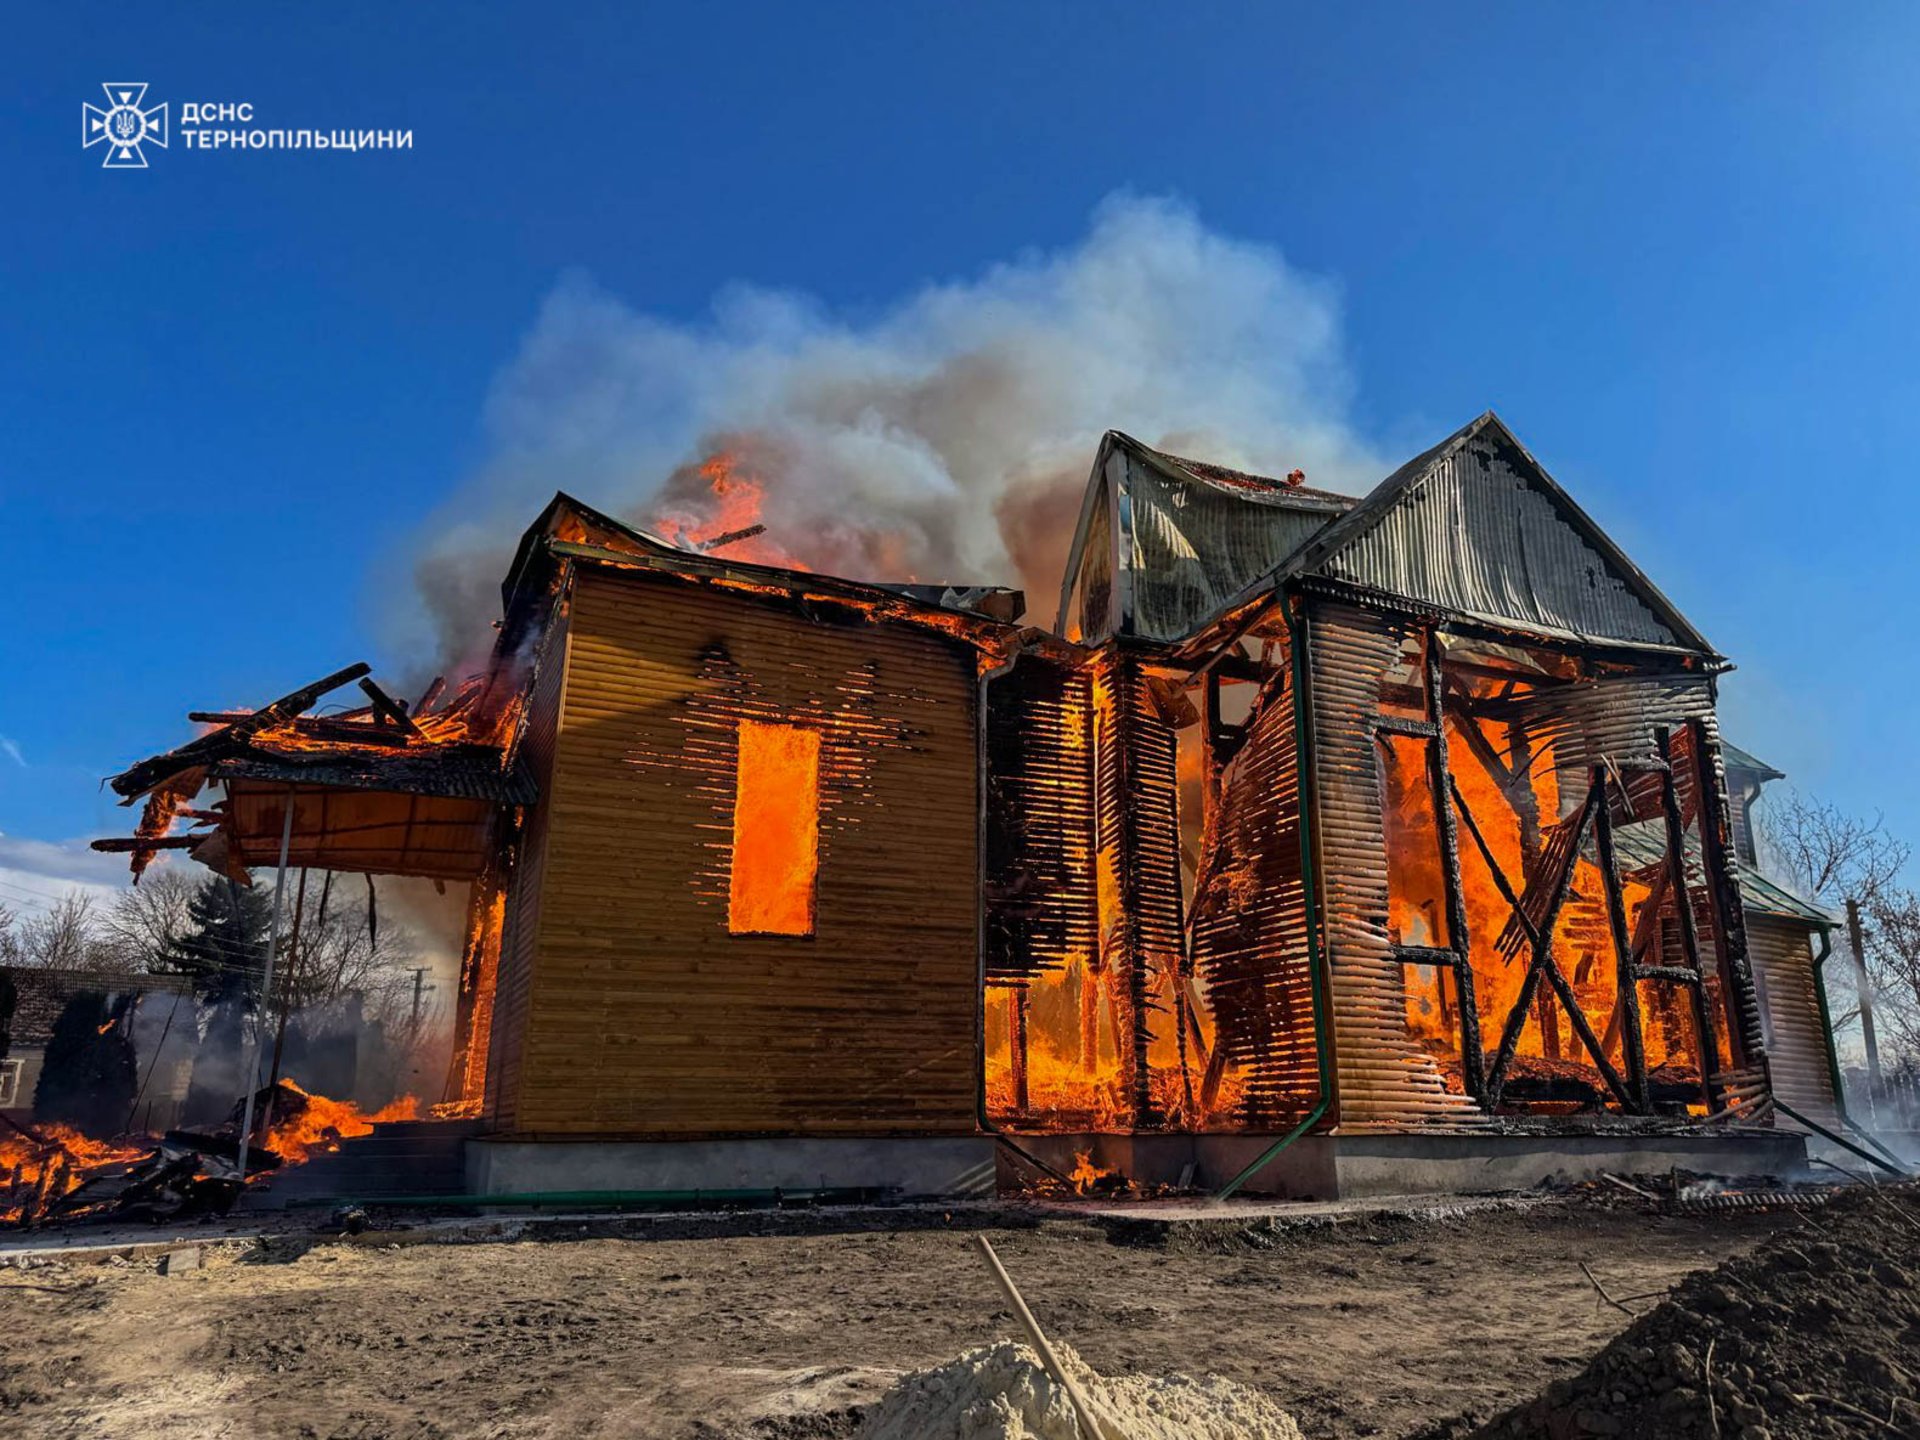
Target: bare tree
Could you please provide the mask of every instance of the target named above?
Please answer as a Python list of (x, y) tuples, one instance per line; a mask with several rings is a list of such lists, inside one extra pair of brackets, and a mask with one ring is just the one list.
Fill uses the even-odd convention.
[(1845, 813), (1836, 806), (1788, 789), (1783, 795), (1769, 795), (1765, 809), (1755, 815), (1761, 840), (1783, 871), (1808, 898), (1829, 906), (1839, 906), (1852, 899), (1865, 908), (1892, 884), (1911, 856), (1910, 847), (1889, 832), (1878, 811), (1870, 821)]
[(1902, 887), (1885, 886), (1867, 911), (1866, 944), (1868, 968), (1881, 1022), (1892, 1033), (1880, 1042), (1910, 1061), (1920, 1056), (1920, 894)]
[(155, 968), (155, 961), (174, 952), (193, 928), (192, 901), (200, 882), (179, 867), (169, 866), (150, 870), (143, 884), (117, 893), (101, 918), (101, 931), (119, 955), (123, 968), (142, 971)]
[(94, 897), (79, 890), (71, 891), (46, 910), (17, 923), (22, 964), (49, 969), (73, 971), (102, 971), (116, 968), (118, 956), (100, 930)]
[(0, 903), (0, 965), (14, 966), (24, 963), (22, 941), (16, 925), (18, 914), (4, 903)]
[(1771, 857), (1803, 894), (1833, 912), (1856, 904), (1864, 920), (1864, 954), (1856, 958), (1844, 927), (1834, 938), (1841, 951), (1856, 963), (1829, 967), (1825, 974), (1834, 1030), (1839, 1031), (1861, 1018), (1860, 982), (1863, 975), (1879, 1022), (1891, 1032), (1880, 1041), (1897, 1054), (1920, 1055), (1920, 899), (1897, 882), (1911, 855), (1909, 845), (1892, 834), (1877, 811), (1871, 820), (1848, 814), (1832, 804), (1790, 790), (1776, 798), (1770, 796), (1766, 810), (1756, 815), (1759, 838)]
[(309, 896), (308, 908), (297, 931), (290, 931), (282, 984), (297, 1008), (327, 1002), (350, 992), (374, 993), (405, 980), (420, 951), (412, 931), (391, 921), (370, 919), (369, 906), (365, 901), (341, 903), (337, 898), (322, 912), (315, 897)]

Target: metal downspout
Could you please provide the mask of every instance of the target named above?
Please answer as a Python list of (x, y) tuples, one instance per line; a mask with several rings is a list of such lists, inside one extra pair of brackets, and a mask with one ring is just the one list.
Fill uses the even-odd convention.
[(1775, 1098), (1774, 1105), (1787, 1115), (1884, 1169), (1905, 1177), (1908, 1172), (1888, 1163), (1899, 1160), (1850, 1115), (1845, 1105), (1843, 1080), (1838, 1058), (1824, 976), (1824, 966), (1832, 956), (1832, 926), (1819, 926), (1820, 949), (1813, 959), (1814, 985), (1835, 1111), (1843, 1123), (1887, 1158), (1881, 1159), (1812, 1122)]
[(1292, 677), (1297, 777), (1296, 789), (1300, 806), (1300, 836), (1303, 898), (1307, 936), (1312, 1009), (1320, 1095), (1316, 1104), (1295, 1128), (1273, 1144), (1215, 1194), (1216, 1201), (1228, 1199), (1323, 1118), (1331, 1106), (1334, 1093), (1318, 903), (1318, 880), (1315, 862), (1312, 749), (1307, 700), (1307, 634), (1304, 615), (1288, 609)]

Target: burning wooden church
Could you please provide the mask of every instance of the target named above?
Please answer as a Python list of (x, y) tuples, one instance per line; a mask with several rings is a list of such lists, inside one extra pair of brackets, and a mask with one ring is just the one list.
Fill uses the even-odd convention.
[[(996, 1162), (1056, 1164), (1080, 1151), (1139, 1176), (1318, 1194), (1449, 1182), (1447, 1163), (1522, 1180), (1635, 1146), (1675, 1162), (1729, 1144), (1777, 1169), (1798, 1154), (1796, 1123), (1839, 1123), (1810, 940), (1830, 921), (1756, 873), (1745, 809), (1763, 775), (1734, 765), (1715, 725), (1715, 680), (1729, 665), (1490, 413), (1402, 467), (1361, 500), (1167, 455), (1114, 432), (1096, 456), (1052, 628), (1024, 625), (1018, 591), (855, 581), (728, 557), (726, 541), (664, 540), (560, 495), (524, 535), (505, 582), (493, 664), (460, 690), (396, 701), (356, 666), (256, 711), (208, 714), (209, 733), (112, 781), (147, 810), (129, 851), (178, 848), (237, 877), (278, 864), (427, 876), (472, 887), (456, 1052), (442, 1112), (479, 1117), (467, 1170), (474, 1191), (856, 1189), (948, 1194), (992, 1185)], [(369, 704), (340, 716), (306, 714), (322, 693), (357, 679)]]

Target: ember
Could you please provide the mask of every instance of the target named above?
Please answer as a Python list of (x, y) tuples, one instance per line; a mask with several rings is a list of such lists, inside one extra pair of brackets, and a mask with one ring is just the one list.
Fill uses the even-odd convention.
[[(42, 1223), (109, 1219), (164, 1219), (227, 1211), (242, 1189), (239, 1168), (239, 1105), (230, 1124), (209, 1132), (171, 1131), (161, 1140), (130, 1136), (104, 1141), (92, 1139), (63, 1124), (0, 1129), (0, 1225), (31, 1226)], [(273, 1121), (266, 1135), (248, 1149), (247, 1179), (249, 1183), (286, 1165), (296, 1165), (339, 1148), (346, 1140), (371, 1134), (377, 1124), (421, 1118), (419, 1102), (410, 1095), (369, 1114), (353, 1104), (310, 1093), (284, 1078), (255, 1096), (256, 1117), (264, 1116), (271, 1101)]]

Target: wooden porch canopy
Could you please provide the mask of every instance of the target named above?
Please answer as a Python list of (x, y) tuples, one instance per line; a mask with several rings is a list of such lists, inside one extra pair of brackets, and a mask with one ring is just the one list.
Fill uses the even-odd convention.
[[(438, 683), (412, 708), (373, 684), (363, 663), (325, 677), (257, 710), (191, 716), (219, 727), (182, 746), (129, 768), (109, 782), (126, 804), (146, 800), (136, 835), (93, 842), (93, 849), (131, 854), (135, 878), (160, 849), (182, 849), (211, 868), (242, 879), (254, 868), (277, 866), (285, 835), (288, 865), (460, 881), (476, 879), (492, 854), (499, 811), (536, 799), (536, 785), (509, 757), (511, 717), (477, 714), (481, 686), (468, 687), (434, 708), (445, 688)], [(303, 713), (324, 694), (356, 680), (373, 703), (359, 710), (322, 717)], [(225, 792), (210, 808), (196, 808), (200, 791), (217, 783)], [(182, 817), (193, 823), (185, 833), (170, 833)]]

